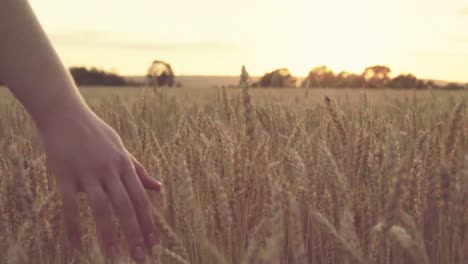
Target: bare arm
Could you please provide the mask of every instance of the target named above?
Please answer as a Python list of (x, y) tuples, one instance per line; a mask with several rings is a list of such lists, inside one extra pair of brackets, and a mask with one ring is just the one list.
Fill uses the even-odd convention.
[[(82, 98), (70, 75), (63, 65), (26, 0), (0, 0), (0, 77), (11, 91), (21, 102), (32, 116), (38, 127), (43, 141), (48, 160), (48, 166), (56, 176), (58, 188), (62, 196), (65, 223), (70, 239), (75, 246), (79, 247), (81, 235), (77, 197), (78, 192), (86, 192), (93, 212), (103, 248), (110, 256), (117, 254), (117, 244), (112, 222), (113, 211), (117, 216), (130, 244), (133, 257), (137, 259), (144, 258), (145, 248), (154, 245), (155, 241), (153, 224), (150, 211), (150, 204), (143, 187), (159, 191), (160, 183), (152, 178), (124, 147), (118, 134), (91, 111)], [(115, 208), (112, 212), (109, 203)]]
[[(83, 111), (86, 107), (69, 74), (61, 62), (28, 4), (26, 0), (0, 0), (0, 35), (2, 39), (0, 43), (0, 74), (12, 92), (24, 105), (37, 123), (39, 127), (47, 126), (47, 121), (51, 119), (57, 114), (63, 114), (68, 115), (77, 111)], [(59, 109), (65, 111), (57, 111)]]

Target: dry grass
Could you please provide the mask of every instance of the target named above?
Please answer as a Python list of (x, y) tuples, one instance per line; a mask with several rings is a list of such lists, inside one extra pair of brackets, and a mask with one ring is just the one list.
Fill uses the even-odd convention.
[[(145, 90), (116, 92), (117, 97), (110, 97), (108, 90), (94, 92), (88, 89), (85, 93), (96, 112), (119, 132), (128, 148), (151, 171), (158, 171), (164, 186), (163, 194), (150, 194), (155, 207), (154, 215), (162, 243), (153, 250), (151, 263), (460, 263), (466, 263), (466, 210), (468, 166), (468, 125), (466, 92), (449, 93), (372, 91), (368, 92), (330, 90), (326, 91), (298, 90), (225, 91), (212, 89), (159, 91)], [(24, 110), (10, 99), (0, 100), (0, 243), (0, 263), (103, 263), (107, 261), (97, 248), (94, 226), (85, 197), (81, 197), (85, 251), (73, 252), (67, 244), (61, 221), (61, 205), (54, 193), (53, 177), (48, 175), (36, 132)], [(119, 263), (130, 263), (128, 256), (123, 256)]]

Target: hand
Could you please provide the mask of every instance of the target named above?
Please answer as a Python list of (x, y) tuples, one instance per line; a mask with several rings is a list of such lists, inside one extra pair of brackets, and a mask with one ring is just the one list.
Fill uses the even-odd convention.
[(78, 199), (78, 192), (86, 193), (96, 224), (97, 230), (103, 249), (111, 258), (118, 254), (118, 242), (113, 226), (113, 212), (115, 213), (126, 236), (132, 257), (139, 261), (145, 258), (146, 248), (150, 248), (156, 243), (155, 228), (151, 213), (151, 205), (144, 188), (159, 191), (161, 184), (149, 175), (141, 164), (125, 149), (118, 134), (90, 110), (86, 110), (83, 114), (73, 113), (68, 115), (59, 113), (51, 119), (40, 131), (44, 144), (50, 170), (56, 175), (58, 188), (62, 196), (65, 225), (69, 238), (73, 246), (81, 248), (81, 235)]

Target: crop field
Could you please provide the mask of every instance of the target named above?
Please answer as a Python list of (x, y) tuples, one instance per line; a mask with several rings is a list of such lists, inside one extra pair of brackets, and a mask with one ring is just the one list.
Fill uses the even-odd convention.
[[(467, 246), (468, 138), (467, 91), (439, 91), (331, 89), (241, 89), (190, 88), (170, 89), (130, 88), (82, 88), (84, 96), (94, 110), (120, 134), (126, 146), (164, 186), (161, 193), (148, 193), (153, 204), (153, 214), (160, 242), (152, 251), (147, 263), (246, 263), (337, 263), (467, 263)], [(27, 113), (6, 90), (0, 88), (0, 263), (133, 263), (126, 251), (125, 240), (121, 239), (122, 256), (117, 260), (108, 260), (100, 253), (94, 223), (85, 196), (81, 197), (84, 251), (73, 251), (69, 245), (62, 225), (60, 196), (56, 195), (54, 177), (47, 172), (45, 159), (36, 130)]]

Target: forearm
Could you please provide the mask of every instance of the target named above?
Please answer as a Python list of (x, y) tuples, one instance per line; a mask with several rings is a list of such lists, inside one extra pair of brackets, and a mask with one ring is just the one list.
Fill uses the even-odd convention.
[(69, 73), (63, 65), (35, 16), (27, 0), (0, 0), (0, 36), (2, 36), (0, 43), (0, 77), (12, 92), (21, 102), (32, 116), (34, 120), (41, 129), (48, 126), (50, 122), (57, 118), (65, 118), (69, 116), (76, 115), (80, 112), (87, 112), (87, 107), (80, 95)]

